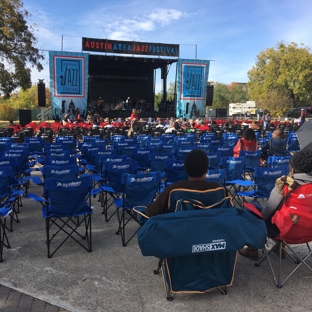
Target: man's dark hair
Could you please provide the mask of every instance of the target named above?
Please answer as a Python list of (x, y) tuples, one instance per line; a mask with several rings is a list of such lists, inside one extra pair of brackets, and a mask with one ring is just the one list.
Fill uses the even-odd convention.
[(184, 163), (184, 168), (189, 177), (200, 177), (207, 173), (209, 165), (209, 161), (207, 155), (203, 150), (199, 150), (195, 149), (188, 153), (185, 158)]
[(302, 150), (295, 153), (294, 154), (290, 159), (290, 164), (296, 173), (311, 173), (312, 171), (312, 150)]

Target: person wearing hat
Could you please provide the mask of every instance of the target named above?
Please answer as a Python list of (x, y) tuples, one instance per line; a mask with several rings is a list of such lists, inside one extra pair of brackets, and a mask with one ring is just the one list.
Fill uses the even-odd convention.
[[(161, 214), (168, 213), (168, 201), (170, 192), (174, 189), (181, 189), (179, 188), (198, 190), (206, 190), (219, 188), (220, 190), (221, 186), (215, 182), (209, 182), (205, 180), (209, 165), (209, 161), (206, 153), (202, 150), (195, 149), (189, 152), (186, 156), (184, 162), (184, 169), (188, 176), (188, 180), (184, 180), (173, 183), (166, 187), (158, 196), (154, 202), (147, 206), (145, 214), (149, 217)], [(226, 195), (226, 189), (225, 192)]]
[[(264, 208), (262, 209), (261, 213), (266, 222), (269, 237), (275, 237), (279, 235), (280, 231), (277, 223), (281, 226), (290, 228), (292, 224), (295, 224), (298, 220), (295, 215), (297, 209), (308, 213), (312, 213), (311, 199), (312, 189), (312, 150), (302, 150), (295, 153), (290, 159), (290, 174), (287, 176), (283, 176), (275, 181), (276, 183)], [(243, 256), (255, 261), (257, 261), (259, 256), (259, 250), (249, 247), (239, 250), (239, 253)], [(283, 221), (282, 226), (280, 223), (281, 217)]]

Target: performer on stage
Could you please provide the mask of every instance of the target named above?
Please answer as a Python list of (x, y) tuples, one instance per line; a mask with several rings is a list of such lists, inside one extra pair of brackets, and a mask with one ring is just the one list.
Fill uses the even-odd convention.
[(139, 118), (137, 110), (134, 108), (132, 110), (132, 115), (131, 113), (130, 120), (130, 121), (132, 125), (135, 121), (139, 121)]
[(102, 106), (103, 102), (102, 97), (99, 97), (98, 101), (97, 102), (97, 107), (98, 111), (102, 110), (103, 107)]

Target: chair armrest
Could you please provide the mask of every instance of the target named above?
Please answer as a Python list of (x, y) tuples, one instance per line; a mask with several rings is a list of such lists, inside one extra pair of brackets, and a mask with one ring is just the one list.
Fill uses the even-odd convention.
[(50, 201), (48, 201), (44, 198), (40, 197), (35, 194), (28, 194), (27, 193), (26, 198), (32, 199), (37, 202), (39, 202), (43, 204), (45, 204), (49, 202)]

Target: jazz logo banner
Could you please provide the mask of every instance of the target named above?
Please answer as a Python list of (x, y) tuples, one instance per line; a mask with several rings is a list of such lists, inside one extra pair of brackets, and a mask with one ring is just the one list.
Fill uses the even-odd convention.
[(191, 118), (195, 119), (199, 117), (205, 116), (205, 103), (208, 79), (210, 61), (206, 60), (179, 59), (177, 65), (176, 82), (177, 80), (176, 89), (177, 96), (176, 101), (176, 113), (177, 117), (182, 117), (187, 119)]
[(87, 98), (88, 90), (88, 54), (82, 53), (59, 52), (51, 51), (49, 52), (50, 68), (50, 81), (51, 103), (54, 119), (63, 119), (65, 113), (69, 118), (73, 119), (77, 113), (84, 119), (86, 116)]

